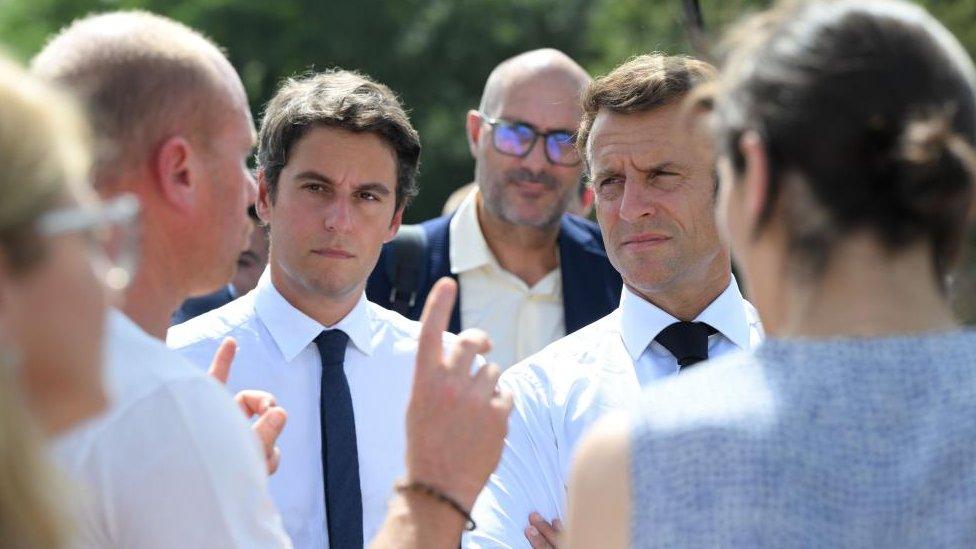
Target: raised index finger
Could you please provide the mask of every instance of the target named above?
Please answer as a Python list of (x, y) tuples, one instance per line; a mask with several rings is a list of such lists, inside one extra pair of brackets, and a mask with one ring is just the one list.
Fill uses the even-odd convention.
[(237, 347), (236, 342), (233, 338), (227, 338), (224, 339), (218, 348), (215, 354), (208, 372), (209, 376), (214, 378), (222, 384), (226, 384), (229, 375), (232, 362), (235, 356)]
[(447, 330), (453, 309), (457, 287), (456, 283), (452, 278), (444, 277), (437, 281), (428, 296), (421, 319), (422, 324), (418, 343), (417, 362), (417, 371), (428, 369), (441, 364), (443, 360), (443, 333)]

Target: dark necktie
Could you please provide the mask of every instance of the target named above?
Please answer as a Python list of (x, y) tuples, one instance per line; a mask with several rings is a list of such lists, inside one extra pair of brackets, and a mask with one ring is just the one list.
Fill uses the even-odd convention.
[(352, 401), (347, 379), (343, 367), (348, 335), (340, 330), (328, 330), (322, 332), (315, 340), (321, 356), (322, 368), (320, 403), (323, 475), (329, 544), (331, 549), (359, 549), (363, 547), (363, 517), (356, 434)]
[(704, 322), (687, 322), (681, 321), (669, 325), (656, 336), (655, 340), (667, 349), (677, 360), (679, 367), (683, 368), (691, 366), (708, 358), (708, 336), (717, 332), (714, 328)]

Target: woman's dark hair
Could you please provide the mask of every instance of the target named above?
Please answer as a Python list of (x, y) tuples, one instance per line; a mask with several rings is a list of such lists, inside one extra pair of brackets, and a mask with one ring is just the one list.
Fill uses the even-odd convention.
[(833, 243), (856, 231), (871, 231), (891, 253), (922, 241), (931, 244), (936, 273), (942, 277), (954, 261), (963, 240), (976, 176), (976, 91), (973, 64), (955, 38), (922, 8), (901, 1), (845, 0), (784, 5), (749, 19), (727, 38), (722, 73), (711, 99), (719, 148), (740, 172), (745, 164), (738, 145), (744, 132), (754, 131), (761, 137), (769, 159), (769, 196), (757, 230), (762, 230), (778, 207), (786, 220), (790, 244), (801, 264), (816, 275), (825, 269)]

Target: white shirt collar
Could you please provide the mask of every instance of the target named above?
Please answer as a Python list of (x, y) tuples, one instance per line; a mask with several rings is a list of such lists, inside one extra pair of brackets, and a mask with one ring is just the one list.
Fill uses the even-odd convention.
[[(620, 331), (623, 342), (631, 358), (636, 362), (653, 339), (665, 328), (679, 320), (636, 294), (625, 285), (623, 289), (620, 306), (621, 314), (621, 322)], [(740, 293), (736, 280), (733, 276), (730, 285), (694, 320), (707, 323), (741, 349), (748, 349), (750, 342), (750, 327), (745, 310), (746, 304)]]
[(277, 290), (271, 280), (269, 266), (261, 276), (255, 291), (255, 312), (267, 328), (286, 361), (290, 362), (313, 341), (325, 329), (340, 329), (346, 333), (355, 347), (368, 356), (372, 354), (374, 348), (371, 330), (371, 315), (365, 293), (361, 297), (353, 309), (334, 326), (324, 326), (290, 304)]
[(449, 228), (450, 235), (449, 258), (452, 273), (457, 274), (487, 265), (496, 263), (496, 259), (489, 248), (481, 230), (477, 215), (477, 203), (480, 190), (468, 194), (451, 220)]

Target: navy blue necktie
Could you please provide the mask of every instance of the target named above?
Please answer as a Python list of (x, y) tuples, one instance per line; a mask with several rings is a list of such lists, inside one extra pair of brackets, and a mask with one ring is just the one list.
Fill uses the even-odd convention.
[(690, 322), (680, 321), (667, 326), (654, 339), (674, 355), (681, 369), (691, 366), (708, 358), (708, 336), (718, 332), (712, 326), (703, 322)]
[(330, 549), (359, 549), (363, 547), (363, 514), (354, 413), (348, 382), (343, 368), (348, 335), (340, 330), (328, 330), (322, 332), (315, 340), (321, 356), (322, 368), (320, 403), (323, 475), (329, 542)]

